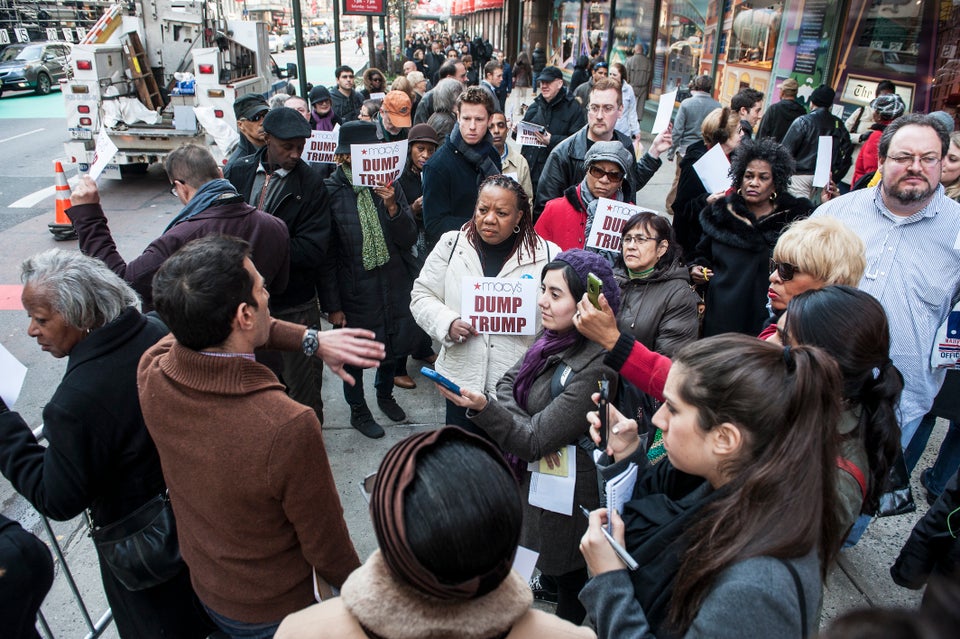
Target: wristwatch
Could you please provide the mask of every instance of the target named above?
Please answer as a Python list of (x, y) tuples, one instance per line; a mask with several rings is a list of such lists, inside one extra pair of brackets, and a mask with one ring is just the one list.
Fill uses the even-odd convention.
[(312, 328), (308, 328), (306, 331), (302, 340), (301, 346), (304, 356), (311, 357), (315, 355), (319, 348), (318, 331)]

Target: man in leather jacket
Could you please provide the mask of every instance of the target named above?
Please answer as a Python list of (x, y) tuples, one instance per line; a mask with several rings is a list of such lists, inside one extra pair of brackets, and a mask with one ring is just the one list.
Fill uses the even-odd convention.
[(796, 174), (791, 178), (789, 190), (796, 197), (812, 198), (813, 192), (812, 183), (816, 166), (819, 141), (819, 136), (831, 136), (833, 140), (833, 154), (831, 166), (832, 181), (840, 183), (852, 164), (853, 147), (844, 123), (829, 111), (835, 97), (835, 91), (827, 86), (821, 85), (811, 94), (810, 101), (812, 108), (811, 112), (795, 120), (788, 129), (782, 143), (796, 160)]

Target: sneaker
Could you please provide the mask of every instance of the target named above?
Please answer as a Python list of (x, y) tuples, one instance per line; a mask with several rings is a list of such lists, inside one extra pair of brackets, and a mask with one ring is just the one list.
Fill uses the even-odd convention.
[(383, 437), (385, 433), (381, 425), (376, 422), (366, 404), (350, 405), (351, 415), (350, 420), (351, 426), (360, 432), (366, 437), (375, 439)]
[(936, 502), (940, 495), (933, 492), (930, 487), (929, 482), (929, 476), (932, 472), (933, 468), (926, 468), (920, 475), (920, 483), (926, 491), (926, 500), (928, 504), (932, 506)]
[(548, 590), (541, 582), (541, 575), (539, 574), (530, 580), (529, 585), (533, 593), (534, 599), (540, 601), (552, 604), (557, 604), (558, 600), (558, 595), (556, 590)]
[(392, 420), (396, 422), (401, 422), (406, 419), (406, 415), (404, 411), (392, 396), (386, 397), (377, 397), (378, 408)]

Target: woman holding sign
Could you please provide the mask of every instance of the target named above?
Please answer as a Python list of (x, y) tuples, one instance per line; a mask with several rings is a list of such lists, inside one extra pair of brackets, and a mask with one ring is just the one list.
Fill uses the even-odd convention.
[[(603, 363), (604, 348), (582, 336), (573, 325), (578, 302), (587, 291), (588, 275), (599, 277), (608, 304), (615, 312), (619, 305), (619, 288), (607, 260), (594, 253), (575, 249), (563, 252), (543, 268), (538, 304), (542, 315), (543, 330), (527, 353), (502, 377), (491, 397), (474, 389), (462, 388), (459, 396), (442, 387), (440, 392), (450, 401), (467, 409), (467, 416), (497, 442), (506, 453), (522, 460), (522, 490), (530, 493), (525, 507), (521, 545), (539, 551), (538, 567), (545, 576), (552, 577), (557, 586), (557, 616), (579, 625), (586, 614), (576, 597), (587, 579), (585, 563), (577, 551), (577, 541), (586, 529), (587, 522), (578, 512), (578, 506), (595, 507), (598, 503), (597, 475), (591, 452), (595, 447), (586, 437), (587, 425), (580, 412), (592, 408), (591, 394), (602, 380), (607, 380), (611, 401), (616, 389), (616, 372)], [(560, 473), (576, 478), (567, 493), (551, 492), (557, 503), (550, 506), (535, 500), (541, 489), (531, 487), (532, 477), (525, 462), (538, 462), (544, 476)], [(561, 451), (559, 469), (556, 462), (543, 459)], [(547, 483), (538, 476), (537, 487)]]
[(730, 170), (733, 192), (704, 209), (699, 216), (703, 232), (691, 270), (691, 277), (696, 284), (708, 283), (703, 331), (704, 337), (729, 332), (739, 332), (755, 336), (760, 333), (769, 314), (766, 308), (772, 252), (781, 233), (787, 225), (810, 214), (813, 207), (809, 200), (795, 197), (788, 192), (787, 185), (796, 165), (785, 147), (770, 138), (757, 141), (744, 140), (733, 154)]
[[(372, 330), (386, 346), (387, 353), (377, 372), (375, 384), (378, 406), (387, 417), (399, 423), (407, 417), (393, 397), (395, 366), (398, 357), (409, 354), (417, 334), (409, 309), (409, 296), (412, 283), (403, 254), (409, 254), (417, 239), (417, 226), (403, 193), (396, 182), (380, 182), (374, 187), (353, 185), (354, 173), (362, 168), (351, 164), (351, 145), (378, 144), (376, 124), (354, 120), (342, 125), (335, 159), (340, 167), (325, 183), (330, 196), (331, 230), (329, 247), (318, 283), (322, 306), (334, 326), (348, 326)], [(350, 366), (346, 368), (356, 381), (355, 385), (344, 384), (344, 396), (351, 408), (351, 425), (367, 437), (378, 438), (384, 435), (383, 428), (374, 420), (364, 397), (362, 370)]]
[[(434, 367), (437, 371), (459, 385), (485, 392), (491, 392), (505, 372), (526, 352), (539, 328), (539, 317), (519, 333), (480, 332), (468, 316), (462, 314), (462, 299), (473, 292), (463, 290), (464, 279), (489, 277), (515, 284), (520, 280), (538, 278), (544, 265), (560, 252), (556, 245), (537, 236), (533, 228), (530, 200), (518, 182), (504, 175), (494, 175), (487, 178), (481, 185), (473, 218), (458, 231), (450, 231), (442, 235), (413, 285), (410, 308), (419, 326), (443, 346)], [(467, 418), (465, 409), (447, 400), (445, 422), (478, 433), (483, 432)]]

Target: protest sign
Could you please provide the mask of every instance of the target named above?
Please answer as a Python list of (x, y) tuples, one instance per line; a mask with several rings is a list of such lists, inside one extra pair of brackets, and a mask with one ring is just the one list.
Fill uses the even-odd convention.
[(599, 197), (591, 229), (585, 247), (620, 253), (622, 230), (627, 221), (637, 213), (648, 212), (659, 214), (658, 212), (635, 205)]
[(461, 307), (461, 317), (480, 333), (495, 334), (534, 335), (536, 328), (537, 296), (540, 283), (531, 278), (496, 278), (465, 276), (462, 280)]
[(306, 162), (310, 164), (334, 164), (334, 152), (338, 144), (339, 132), (339, 124), (331, 131), (322, 131), (314, 130), (310, 138), (306, 140), (301, 158)]
[(363, 186), (374, 187), (382, 183), (391, 183), (397, 180), (404, 169), (407, 156), (408, 142), (405, 140), (373, 144), (357, 144), (351, 145), (351, 167), (353, 178), (352, 183), (357, 186)]
[(112, 141), (107, 133), (106, 127), (102, 127), (96, 138), (94, 160), (90, 168), (89, 175), (95, 181), (99, 178), (118, 151), (116, 144)]
[(521, 121), (517, 123), (517, 142), (522, 146), (544, 147), (545, 145), (537, 139), (536, 134), (545, 131), (545, 127), (525, 121)]

